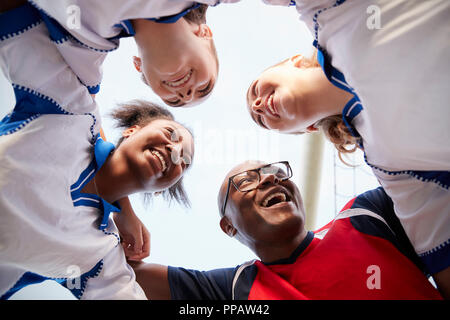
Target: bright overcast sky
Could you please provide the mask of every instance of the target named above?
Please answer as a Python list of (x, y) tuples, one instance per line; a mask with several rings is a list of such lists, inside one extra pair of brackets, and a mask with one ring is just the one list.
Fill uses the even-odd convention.
[[(209, 9), (207, 17), (213, 32), (220, 62), (219, 79), (211, 97), (201, 105), (190, 109), (171, 109), (176, 119), (193, 130), (195, 139), (195, 155), (193, 168), (185, 174), (185, 187), (192, 203), (192, 209), (185, 209), (176, 204), (169, 206), (159, 197), (144, 208), (141, 195), (131, 196), (134, 209), (151, 233), (151, 255), (144, 261), (203, 270), (224, 267), (233, 267), (256, 257), (251, 251), (235, 240), (223, 234), (219, 227), (219, 217), (216, 200), (218, 189), (224, 177), (231, 167), (247, 159), (256, 159), (266, 161), (289, 160), (293, 169), (295, 183), (300, 183), (306, 136), (291, 136), (268, 132), (255, 125), (246, 111), (245, 94), (250, 82), (265, 68), (297, 53), (308, 55), (312, 53), (312, 38), (305, 26), (299, 20), (295, 8), (265, 6), (260, 0), (248, 0), (235, 4), (221, 5)], [(120, 134), (107, 116), (116, 104), (138, 98), (163, 104), (140, 79), (132, 64), (132, 56), (138, 53), (133, 39), (123, 39), (118, 50), (109, 54), (104, 65), (104, 78), (97, 99), (102, 114), (105, 133), (110, 141), (116, 142)], [(378, 185), (367, 166), (363, 165), (356, 168), (348, 168), (335, 159), (333, 147), (327, 142), (325, 148), (318, 207), (318, 216), (315, 224), (317, 228), (329, 222), (340, 208), (355, 195)], [(13, 299), (73, 299), (72, 295), (55, 283), (47, 281), (43, 284), (31, 286), (14, 295)], [(14, 106), (14, 96), (11, 88), (2, 75), (0, 82), (0, 116), (4, 116)], [(361, 154), (348, 158), (358, 164), (362, 163)]]

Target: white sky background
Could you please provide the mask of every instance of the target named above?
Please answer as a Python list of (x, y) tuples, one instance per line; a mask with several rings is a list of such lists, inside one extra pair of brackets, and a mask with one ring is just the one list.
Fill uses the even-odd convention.
[[(246, 110), (245, 94), (250, 83), (265, 68), (297, 53), (308, 55), (312, 54), (312, 38), (308, 30), (299, 20), (295, 8), (265, 6), (260, 0), (248, 0), (235, 4), (225, 4), (208, 9), (208, 23), (213, 31), (220, 62), (219, 79), (211, 96), (204, 104), (188, 109), (170, 109), (176, 120), (194, 130), (195, 152), (193, 167), (184, 175), (185, 187), (192, 203), (192, 209), (186, 209), (174, 203), (170, 206), (160, 197), (144, 208), (141, 195), (130, 196), (135, 211), (151, 233), (151, 255), (144, 261), (203, 270), (225, 267), (233, 267), (256, 257), (249, 249), (222, 233), (219, 226), (219, 216), (216, 199), (219, 187), (227, 172), (238, 163), (250, 159), (269, 161), (289, 160), (294, 172), (293, 180), (298, 184), (301, 176), (305, 136), (288, 136), (260, 129), (251, 119)], [(104, 64), (104, 78), (97, 99), (103, 117), (103, 127), (109, 140), (115, 143), (120, 135), (108, 115), (118, 103), (136, 99), (144, 99), (162, 104), (161, 100), (142, 82), (132, 63), (132, 56), (138, 54), (133, 38), (122, 39), (119, 49), (109, 54)], [(316, 229), (330, 221), (341, 207), (356, 194), (379, 186), (367, 165), (362, 165), (354, 169), (340, 163), (331, 144), (326, 141), (323, 163)], [(11, 299), (74, 299), (71, 294), (54, 282), (47, 281), (42, 284), (30, 286), (15, 294)], [(0, 118), (14, 107), (13, 90), (2, 75), (0, 79)], [(354, 163), (363, 164), (361, 153), (348, 158)]]

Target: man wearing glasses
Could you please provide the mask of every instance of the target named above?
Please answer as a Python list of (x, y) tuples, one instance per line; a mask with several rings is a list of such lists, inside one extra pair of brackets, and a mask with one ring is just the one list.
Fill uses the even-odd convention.
[(207, 300), (312, 299), (441, 299), (439, 293), (427, 280), (419, 260), (393, 211), (392, 202), (381, 188), (369, 191), (351, 200), (334, 220), (315, 232), (305, 230), (305, 214), (302, 199), (298, 189), (291, 179), (292, 171), (287, 161), (268, 164), (253, 161), (241, 164), (232, 169), (223, 182), (218, 195), (218, 203), (221, 217), (220, 228), (228, 235), (235, 238), (254, 252), (260, 258), (236, 267), (205, 271), (189, 270), (182, 268), (140, 263), (134, 265), (138, 281), (149, 299), (203, 299)]

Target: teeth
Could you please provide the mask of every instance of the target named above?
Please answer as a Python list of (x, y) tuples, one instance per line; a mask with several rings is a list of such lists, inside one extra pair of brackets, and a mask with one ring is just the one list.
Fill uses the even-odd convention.
[(171, 87), (177, 87), (182, 85), (189, 81), (190, 78), (192, 74), (192, 70), (190, 70), (182, 79), (175, 81), (164, 81), (162, 82)]
[(279, 192), (269, 195), (267, 198), (266, 197), (262, 203), (262, 204), (263, 207), (267, 207), (269, 201), (274, 198), (277, 197), (281, 197), (281, 202), (285, 202), (286, 200), (286, 196), (285, 194), (281, 192)]
[(163, 156), (157, 151), (156, 150), (152, 150), (151, 153), (157, 157), (161, 163), (162, 167), (162, 172), (164, 172), (167, 168), (167, 166)]

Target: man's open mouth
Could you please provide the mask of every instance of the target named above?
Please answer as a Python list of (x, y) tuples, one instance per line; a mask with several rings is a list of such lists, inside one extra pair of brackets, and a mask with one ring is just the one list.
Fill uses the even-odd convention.
[(268, 195), (262, 200), (261, 205), (261, 206), (266, 207), (271, 207), (277, 204), (291, 201), (290, 197), (285, 192), (279, 191), (277, 192), (275, 192)]

